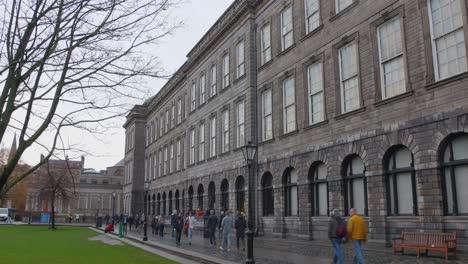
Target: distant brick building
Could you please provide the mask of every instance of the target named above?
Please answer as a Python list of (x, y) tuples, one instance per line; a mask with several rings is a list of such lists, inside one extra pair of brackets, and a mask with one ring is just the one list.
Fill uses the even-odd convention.
[(310, 239), (325, 239), (329, 211), (333, 208), (341, 209), (346, 216), (352, 206), (368, 219), (370, 239), (388, 241), (402, 230), (431, 231), (457, 231), (461, 245), (468, 245), (468, 150), (468, 128), (467, 3), (462, 0), (361, 0), (239, 1), (234, 2), (189, 53), (187, 61), (158, 93), (143, 105), (134, 106), (124, 125), (126, 129), (124, 211), (136, 213), (167, 214), (172, 210), (202, 207), (246, 210), (247, 177), (246, 166), (239, 147), (250, 141), (259, 146), (255, 169), (256, 195), (256, 228), (264, 235)]
[[(57, 218), (63, 219), (71, 214), (75, 217), (78, 213), (82, 221), (89, 221), (93, 222), (96, 215), (112, 214), (113, 208), (116, 213), (121, 213), (122, 203), (123, 162), (120, 162), (99, 172), (92, 169), (85, 168), (84, 165), (85, 160), (83, 156), (81, 161), (50, 160), (34, 173), (28, 177), (28, 195), (26, 203), (26, 218), (29, 212), (36, 217), (42, 212), (50, 212), (50, 200), (41, 195), (41, 191), (46, 183), (50, 174), (59, 175), (64, 174), (69, 179), (66, 183), (69, 187), (71, 197), (67, 200), (59, 200), (56, 204), (56, 208)], [(115, 192), (115, 198), (112, 197)]]

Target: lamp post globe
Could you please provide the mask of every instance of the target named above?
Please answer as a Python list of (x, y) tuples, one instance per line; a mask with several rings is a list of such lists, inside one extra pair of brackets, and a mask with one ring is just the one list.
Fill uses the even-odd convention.
[(253, 230), (254, 226), (254, 202), (255, 192), (254, 194), (255, 188), (255, 178), (251, 174), (251, 168), (254, 163), (257, 150), (257, 146), (253, 144), (249, 141), (246, 145), (242, 147), (242, 152), (248, 168), (248, 218), (247, 242), (247, 258), (245, 262), (248, 264), (255, 264), (254, 257), (254, 250), (253, 248), (254, 234)]

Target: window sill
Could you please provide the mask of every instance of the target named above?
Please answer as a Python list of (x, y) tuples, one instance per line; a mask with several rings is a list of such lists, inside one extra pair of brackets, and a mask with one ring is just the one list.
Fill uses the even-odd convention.
[(230, 154), (230, 150), (227, 151), (219, 154), (219, 158), (220, 157), (228, 156)]
[(222, 94), (224, 92), (228, 89), (230, 88), (231, 84), (230, 84), (226, 86), (219, 91), (218, 94)]
[(275, 138), (271, 138), (271, 139), (266, 140), (258, 143), (258, 146), (267, 145), (265, 144), (271, 143), (275, 141)]
[(428, 90), (435, 89), (448, 84), (452, 82), (457, 81), (464, 79), (468, 77), (468, 72), (464, 72), (442, 80), (437, 81), (427, 85), (426, 86), (425, 88)]
[(340, 13), (335, 13), (334, 15), (330, 17), (329, 21), (331, 22), (335, 20), (336, 20), (342, 16), (350, 10), (354, 8), (356, 6), (357, 6), (359, 1), (357, 0), (356, 1), (344, 9), (339, 12)]
[(241, 81), (242, 80), (246, 78), (247, 74), (245, 72), (244, 74), (236, 78), (232, 83), (234, 85)]
[(460, 221), (464, 222), (468, 222), (468, 216), (466, 215), (463, 215), (459, 216), (444, 216), (443, 218), (445, 222), (460, 222)]
[(384, 105), (400, 100), (404, 98), (412, 96), (415, 93), (411, 90), (404, 93), (388, 98), (375, 103), (374, 102), (374, 106), (378, 107)]
[(198, 105), (197, 110), (203, 107), (206, 103), (206, 101)]
[(301, 39), (301, 41), (305, 41), (306, 40), (317, 33), (318, 32), (324, 27), (323, 23), (316, 28), (310, 32), (304, 35)]
[(295, 48), (296, 44), (295, 43), (293, 44), (284, 50), (282, 51), (278, 54), (277, 55), (276, 57), (280, 57), (284, 55), (290, 51)]
[(387, 221), (393, 222), (408, 221), (419, 221), (419, 217), (417, 216), (386, 216)]
[(187, 166), (188, 168), (193, 167), (197, 164), (195, 163), (191, 163), (193, 164), (188, 164)]
[(285, 134), (279, 136), (280, 139), (283, 139), (289, 137), (293, 135), (298, 134), (299, 130), (297, 128), (296, 130), (289, 132)]
[(302, 130), (306, 131), (311, 130), (315, 128), (323, 126), (329, 123), (329, 121), (327, 120), (325, 120), (311, 125), (309, 125)]
[(217, 158), (216, 154), (215, 156), (207, 158), (206, 160), (209, 161), (215, 160)]
[(199, 161), (195, 164), (199, 165), (202, 164), (206, 162), (205, 158), (204, 160), (200, 161)]
[(217, 97), (217, 93), (213, 95), (208, 98), (207, 102), (211, 102), (213, 100)]
[(273, 59), (270, 59), (270, 60), (266, 62), (262, 65), (257, 68), (257, 72), (258, 71), (264, 70), (263, 69), (268, 67), (269, 66), (273, 64)]
[(364, 107), (360, 107), (362, 108), (359, 108), (355, 110), (353, 110), (349, 112), (339, 115), (335, 117), (335, 120), (340, 120), (353, 115), (355, 114), (359, 114), (360, 113), (365, 112), (366, 108)]

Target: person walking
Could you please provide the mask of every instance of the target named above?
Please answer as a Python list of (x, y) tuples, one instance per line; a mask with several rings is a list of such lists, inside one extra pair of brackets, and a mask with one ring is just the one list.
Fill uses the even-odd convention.
[(332, 209), (331, 214), (328, 225), (328, 236), (332, 244), (334, 251), (333, 264), (340, 263), (338, 264), (343, 264), (343, 255), (341, 249), (342, 240), (346, 237), (346, 226), (337, 209)]
[(125, 237), (127, 234), (127, 229), (128, 221), (128, 217), (125, 213), (122, 218), (123, 228), (123, 232)]
[(213, 210), (210, 211), (210, 216), (208, 220), (208, 227), (209, 231), (210, 243), (212, 245), (216, 245), (216, 228), (218, 225), (218, 218)]
[(177, 211), (178, 210), (174, 210), (171, 216), (170, 225), (170, 229), (171, 239), (174, 239), (174, 232), (175, 222), (178, 216)]
[(138, 233), (138, 227), (140, 223), (140, 218), (138, 214), (137, 213), (134, 219), (135, 229)]
[(164, 216), (163, 214), (159, 216), (159, 230), (160, 238), (162, 239), (164, 236), (164, 231), (165, 221)]
[(222, 209), (220, 212), (219, 222), (218, 227), (219, 232), (219, 236), (222, 240), (222, 229), (221, 227), (223, 219), (225, 216), (225, 211)]
[(153, 217), (151, 222), (152, 234), (152, 235), (156, 235), (157, 226), (156, 217)]
[(191, 245), (193, 233), (193, 229), (196, 223), (196, 219), (192, 212), (190, 211), (188, 216), (187, 217), (186, 221), (188, 222), (188, 231), (187, 238), (188, 236), (189, 245)]
[(178, 216), (176, 215), (174, 219), (175, 219), (174, 226), (174, 228), (176, 232), (176, 245), (180, 246), (181, 237), (182, 229), (184, 224), (184, 220), (182, 212), (180, 212)]
[(355, 255), (353, 260), (353, 264), (364, 264), (364, 259), (362, 253), (361, 247), (363, 242), (367, 241), (367, 230), (365, 221), (362, 217), (357, 214), (357, 210), (354, 208), (350, 208), (350, 214), (351, 216), (348, 222), (347, 229), (347, 240), (350, 240), (354, 247)]
[(134, 223), (134, 216), (132, 215), (131, 214), (128, 220), (129, 222), (129, 230), (131, 231), (132, 230), (132, 226)]
[(230, 251), (231, 241), (231, 234), (233, 223), (233, 219), (230, 215), (230, 211), (227, 211), (223, 219), (221, 224), (222, 238), (222, 243), (220, 249)]
[(240, 247), (240, 242), (242, 242), (242, 250), (245, 251), (245, 232), (247, 224), (246, 220), (245, 219), (245, 215), (242, 211), (242, 213), (239, 213), (239, 215), (235, 222), (236, 234), (236, 239), (237, 251), (239, 251)]

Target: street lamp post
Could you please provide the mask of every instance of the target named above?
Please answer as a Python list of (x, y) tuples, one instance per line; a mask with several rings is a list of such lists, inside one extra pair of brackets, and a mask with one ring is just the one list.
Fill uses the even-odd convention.
[(145, 181), (144, 184), (144, 212), (145, 212), (143, 221), (144, 234), (142, 239), (143, 241), (147, 241), (148, 240), (147, 233), (147, 200), (149, 185), (150, 182), (149, 181)]
[(248, 144), (242, 147), (242, 152), (245, 159), (247, 163), (248, 169), (248, 186), (249, 188), (248, 193), (249, 197), (248, 206), (248, 220), (247, 243), (247, 255), (246, 264), (255, 264), (253, 253), (254, 231), (253, 232), (254, 224), (254, 210), (255, 182), (255, 178), (251, 174), (251, 167), (255, 160), (256, 150), (257, 152), (257, 146), (248, 141)]

